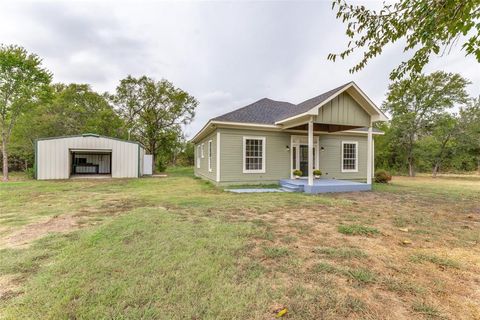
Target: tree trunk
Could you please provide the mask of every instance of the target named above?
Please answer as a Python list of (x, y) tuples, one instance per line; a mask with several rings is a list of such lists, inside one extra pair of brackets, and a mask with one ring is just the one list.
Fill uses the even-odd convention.
[(413, 165), (412, 161), (409, 160), (408, 167), (409, 165), (409, 175), (410, 177), (414, 177), (415, 175), (414, 165)]
[(435, 163), (432, 173), (432, 177), (436, 178), (434, 177), (436, 177), (439, 170), (440, 165), (439, 165), (438, 161), (437, 163)]
[(409, 176), (412, 177), (416, 176), (415, 175), (414, 160), (413, 155), (409, 154), (408, 159)]
[(7, 144), (6, 137), (4, 133), (2, 136), (2, 148), (3, 166), (3, 179), (1, 179), (5, 182), (8, 181), (8, 161)]

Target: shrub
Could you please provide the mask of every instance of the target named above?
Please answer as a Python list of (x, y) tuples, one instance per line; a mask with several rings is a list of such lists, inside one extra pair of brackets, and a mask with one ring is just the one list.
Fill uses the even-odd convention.
[(35, 169), (33, 168), (28, 168), (24, 170), (24, 172), (27, 177), (32, 179), (35, 178)]
[(388, 183), (392, 178), (392, 177), (389, 172), (388, 172), (385, 170), (377, 170), (375, 173), (375, 182), (380, 183)]
[(303, 174), (303, 172), (302, 171), (297, 169), (298, 170), (294, 170), (293, 172), (293, 175), (298, 176), (302, 176)]
[(161, 157), (157, 157), (159, 158), (156, 161), (156, 166), (157, 172), (165, 172), (167, 168), (167, 162), (163, 159)]
[(313, 174), (316, 176), (321, 176), (322, 174), (321, 170), (317, 169), (313, 171)]

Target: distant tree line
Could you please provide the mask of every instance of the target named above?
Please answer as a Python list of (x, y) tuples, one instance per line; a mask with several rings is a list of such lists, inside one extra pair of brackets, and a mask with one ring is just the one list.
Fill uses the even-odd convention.
[[(347, 58), (359, 53), (359, 60), (348, 70), (352, 73), (358, 72), (366, 67), (367, 63), (383, 53), (385, 48), (398, 41), (403, 47), (404, 56), (401, 63), (390, 72), (390, 80), (395, 82), (391, 84), (383, 109), (391, 116), (391, 122), (379, 125), (386, 135), (376, 138), (376, 163), (378, 167), (413, 176), (416, 171), (431, 171), (434, 176), (440, 171), (465, 171), (480, 170), (480, 97), (470, 97), (466, 94), (465, 86), (470, 83), (459, 75), (436, 72), (430, 75), (424, 75), (423, 70), (433, 56), (444, 56), (449, 54), (452, 48), (459, 46), (465, 56), (471, 56), (480, 63), (480, 1), (474, 0), (453, 1), (447, 0), (400, 0), (393, 2), (383, 2), (379, 9), (372, 9), (365, 5), (346, 0), (332, 0), (332, 8), (336, 13), (337, 20), (343, 21), (348, 42), (345, 49), (337, 53), (330, 53), (326, 58), (333, 61)], [(472, 68), (478, 68), (478, 64), (472, 64)]]
[(170, 82), (164, 79), (158, 81), (144, 76), (136, 78), (130, 76), (121, 80), (114, 93), (97, 93), (87, 84), (52, 84), (52, 74), (41, 65), (41, 59), (34, 54), (30, 54), (22, 47), (0, 45), (0, 123), (3, 171), (3, 179), (8, 181), (8, 170), (24, 170), (34, 167), (34, 146), (36, 138), (92, 133), (119, 138), (135, 140), (143, 144), (147, 152), (153, 155), (157, 171), (162, 171), (170, 164), (192, 165), (193, 161), (193, 150), (184, 137), (181, 126), (189, 123), (193, 120), (198, 103), (196, 99)]
[[(119, 138), (137, 140), (144, 145), (148, 153), (152, 154), (158, 171), (163, 171), (170, 164), (193, 165), (194, 147), (187, 142), (182, 132), (182, 126), (193, 120), (198, 103), (195, 98), (165, 79), (158, 81), (145, 76), (137, 78), (129, 76), (121, 80), (114, 93), (97, 93), (87, 84), (51, 84), (52, 74), (41, 66), (41, 58), (17, 46), (0, 46), (0, 127), (4, 180), (8, 179), (8, 169), (25, 170), (34, 167), (34, 146), (36, 138), (80, 134), (90, 132)], [(391, 83), (382, 108), (390, 117), (390, 122), (377, 125), (385, 134), (376, 138), (376, 166), (397, 173), (407, 173), (412, 176), (417, 172), (430, 172), (434, 175), (441, 171), (469, 171), (480, 170), (480, 97), (469, 97), (465, 89), (469, 82), (458, 74), (436, 72), (429, 75), (416, 75)]]
[(480, 97), (475, 98), (469, 97), (465, 89), (469, 82), (458, 74), (436, 72), (429, 75), (421, 75), (413, 78), (396, 81), (390, 85), (386, 100), (382, 106), (385, 112), (390, 115), (390, 122), (378, 125), (386, 135), (376, 138), (376, 167), (389, 170), (397, 173), (406, 173), (413, 177), (417, 171), (424, 172), (431, 172), (434, 177), (439, 171), (458, 172), (480, 170)]

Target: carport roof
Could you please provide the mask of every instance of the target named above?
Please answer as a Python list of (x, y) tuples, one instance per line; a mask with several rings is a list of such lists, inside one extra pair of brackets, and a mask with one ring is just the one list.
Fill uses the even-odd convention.
[(121, 139), (119, 138), (106, 136), (100, 135), (93, 133), (85, 133), (83, 134), (75, 135), (57, 136), (53, 137), (49, 137), (37, 138), (36, 141), (50, 140), (59, 139), (71, 138), (80, 137), (91, 137), (102, 138), (120, 141), (124, 142), (137, 144), (143, 148), (146, 148), (140, 142), (136, 141)]

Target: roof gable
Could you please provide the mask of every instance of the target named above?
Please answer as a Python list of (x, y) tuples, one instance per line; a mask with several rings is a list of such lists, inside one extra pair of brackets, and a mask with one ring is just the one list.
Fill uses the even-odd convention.
[[(281, 101), (277, 101), (266, 98), (261, 99), (249, 105), (227, 113), (212, 119), (195, 135), (192, 141), (203, 135), (207, 130), (213, 130), (214, 124), (248, 126), (268, 127), (277, 129), (288, 128), (287, 125), (298, 121), (296, 119), (308, 116), (318, 116), (320, 108), (327, 104), (336, 97), (345, 92), (364, 110), (369, 120), (367, 125), (370, 125), (370, 121), (387, 121), (388, 119), (385, 115), (363, 92), (354, 82), (350, 82), (343, 85), (297, 104)], [(366, 124), (362, 123), (362, 126)]]

